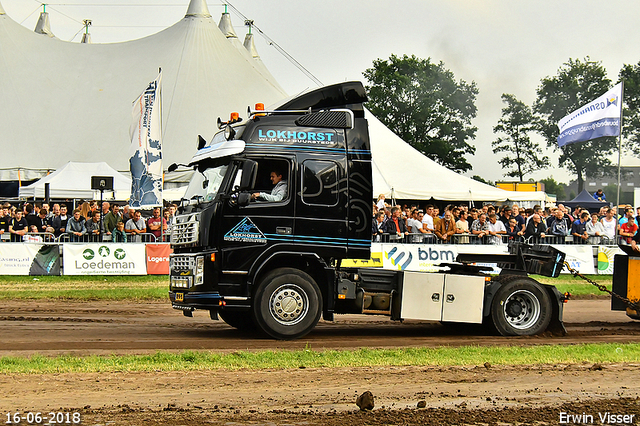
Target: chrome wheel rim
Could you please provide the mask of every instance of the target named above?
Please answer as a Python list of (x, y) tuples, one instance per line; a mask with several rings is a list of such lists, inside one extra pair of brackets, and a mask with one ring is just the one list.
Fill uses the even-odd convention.
[(284, 284), (277, 288), (272, 294), (269, 303), (271, 315), (277, 322), (283, 325), (290, 326), (297, 324), (304, 319), (308, 311), (309, 304), (307, 295), (298, 285), (292, 284)]
[(527, 290), (518, 290), (510, 295), (504, 302), (503, 307), (504, 316), (508, 324), (514, 328), (520, 330), (525, 330), (530, 328), (539, 320), (541, 313), (541, 308), (539, 299), (531, 292)]

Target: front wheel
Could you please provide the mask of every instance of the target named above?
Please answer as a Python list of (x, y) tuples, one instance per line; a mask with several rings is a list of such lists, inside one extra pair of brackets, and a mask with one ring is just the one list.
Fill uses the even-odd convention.
[(500, 334), (505, 336), (512, 335), (518, 335), (522, 336), (539, 334), (545, 331), (550, 322), (553, 311), (550, 299), (546, 291), (536, 282), (528, 278), (516, 278), (505, 283), (497, 292), (491, 307), (491, 317), (493, 325)]
[(281, 268), (273, 271), (267, 275), (261, 280), (256, 292), (253, 306), (254, 318), (257, 324), (264, 332), (277, 339), (287, 340), (302, 337), (311, 331), (319, 320), (322, 309), (322, 296), (317, 284), (309, 275), (299, 270), (291, 268)]

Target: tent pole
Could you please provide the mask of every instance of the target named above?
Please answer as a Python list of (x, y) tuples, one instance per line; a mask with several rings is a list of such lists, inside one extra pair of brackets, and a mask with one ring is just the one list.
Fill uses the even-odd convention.
[[(618, 159), (617, 182), (617, 190), (616, 203), (617, 209), (620, 205), (620, 196), (621, 174), (621, 157), (622, 135), (623, 111), (624, 82), (622, 79), (620, 106), (619, 134), (618, 149)], [(616, 240), (617, 242), (619, 232), (618, 227), (618, 219), (616, 213)]]

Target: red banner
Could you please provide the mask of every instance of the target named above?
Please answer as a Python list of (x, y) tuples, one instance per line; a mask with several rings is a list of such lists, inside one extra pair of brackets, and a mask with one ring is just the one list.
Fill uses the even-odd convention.
[(170, 272), (169, 257), (172, 252), (169, 244), (146, 244), (147, 268), (147, 274), (152, 275), (168, 275)]

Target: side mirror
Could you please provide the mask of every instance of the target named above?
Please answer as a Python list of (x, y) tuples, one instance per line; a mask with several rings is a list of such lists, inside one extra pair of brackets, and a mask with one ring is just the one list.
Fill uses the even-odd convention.
[(248, 159), (243, 161), (242, 171), (243, 171), (239, 189), (242, 191), (254, 188), (257, 174), (257, 162)]
[(247, 192), (243, 192), (239, 194), (238, 195), (237, 202), (238, 206), (243, 207), (247, 206), (250, 204), (251, 198), (251, 193)]

